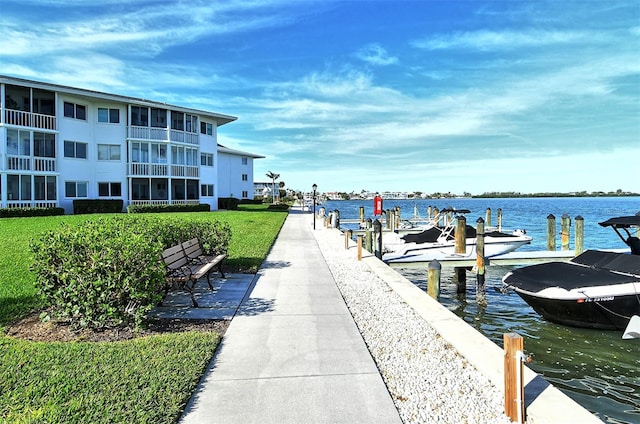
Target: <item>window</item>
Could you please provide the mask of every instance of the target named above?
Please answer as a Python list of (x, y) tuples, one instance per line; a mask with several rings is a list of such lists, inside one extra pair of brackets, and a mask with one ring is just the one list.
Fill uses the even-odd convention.
[(180, 112), (171, 111), (171, 129), (183, 131), (181, 130), (184, 130), (184, 114)]
[(248, 175), (246, 174), (242, 174), (242, 181), (248, 181)]
[(56, 176), (34, 176), (34, 184), (35, 200), (56, 200), (57, 196), (56, 191)]
[(149, 122), (148, 115), (148, 107), (131, 106), (131, 125), (136, 126), (148, 126)]
[(86, 120), (86, 106), (82, 105), (75, 104), (70, 102), (64, 102), (64, 116), (67, 117), (76, 119), (81, 120)]
[(214, 185), (212, 184), (202, 184), (201, 187), (201, 197), (210, 197), (214, 196)]
[(121, 182), (98, 182), (98, 197), (121, 197)]
[(7, 175), (7, 200), (31, 200), (31, 175)]
[(186, 165), (195, 166), (199, 165), (198, 164), (198, 149), (190, 148), (185, 148), (186, 161)]
[(241, 160), (242, 165), (248, 165), (248, 158), (244, 157), (242, 157)]
[(120, 121), (119, 114), (120, 116), (120, 110), (118, 109), (98, 108), (98, 123), (119, 123)]
[(248, 196), (248, 192), (246, 191), (242, 191), (242, 198), (247, 198)]
[(34, 132), (34, 156), (39, 157), (44, 157), (55, 158), (55, 135), (47, 133)]
[(151, 108), (151, 127), (163, 128), (167, 128), (167, 111), (163, 109)]
[(7, 155), (18, 155), (29, 156), (30, 154), (31, 141), (30, 140), (32, 134), (28, 131), (12, 129), (7, 129)]
[(201, 153), (201, 165), (204, 166), (210, 166), (210, 167), (214, 166), (214, 155), (211, 153)]
[(120, 149), (120, 145), (98, 144), (97, 149), (98, 147), (98, 160), (103, 161), (120, 161), (121, 157)]
[(151, 144), (152, 159), (152, 163), (167, 163), (167, 146), (164, 144)]
[(70, 158), (87, 159), (87, 143), (76, 142), (64, 140), (64, 157)]
[(198, 119), (197, 116), (188, 114), (185, 114), (186, 127), (185, 130), (192, 133), (197, 133), (198, 124), (197, 126)]
[(201, 128), (201, 133), (204, 134), (209, 135), (213, 135), (213, 126), (211, 123), (201, 122), (200, 126)]
[(72, 198), (88, 197), (87, 192), (87, 188), (88, 182), (66, 181), (65, 184), (65, 197)]
[(132, 162), (141, 163), (149, 163), (149, 143), (141, 142), (132, 142)]

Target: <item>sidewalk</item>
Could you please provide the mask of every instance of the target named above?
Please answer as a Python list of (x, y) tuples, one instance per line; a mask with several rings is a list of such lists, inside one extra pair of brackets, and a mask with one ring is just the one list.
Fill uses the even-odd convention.
[(292, 209), (271, 251), (256, 276), (255, 285), (241, 304), (227, 331), (217, 352), (185, 411), (180, 423), (401, 423), (399, 415), (370, 354), (345, 304), (312, 233), (312, 215)]

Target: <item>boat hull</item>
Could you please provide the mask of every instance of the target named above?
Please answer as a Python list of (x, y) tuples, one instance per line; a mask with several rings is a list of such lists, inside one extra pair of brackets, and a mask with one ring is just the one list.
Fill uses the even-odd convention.
[(539, 314), (548, 321), (569, 326), (586, 328), (623, 331), (629, 323), (629, 311), (640, 313), (640, 307), (636, 295), (631, 295), (599, 298), (587, 300), (582, 299), (572, 300), (553, 299), (536, 296), (522, 291), (515, 290), (517, 294)]

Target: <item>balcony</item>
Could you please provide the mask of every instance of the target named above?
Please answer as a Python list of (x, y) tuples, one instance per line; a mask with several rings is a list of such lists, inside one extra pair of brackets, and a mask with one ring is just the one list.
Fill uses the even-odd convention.
[(5, 109), (5, 124), (51, 130), (56, 130), (56, 120), (55, 116), (28, 112), (10, 109)]
[(128, 163), (128, 170), (129, 176), (144, 176), (153, 177), (157, 176), (166, 177), (184, 177), (199, 178), (199, 166), (174, 165), (150, 163)]
[(20, 201), (12, 200), (8, 200), (6, 208), (54, 208), (58, 206), (57, 202), (54, 200), (18, 200)]
[(177, 200), (150, 200), (131, 200), (130, 203), (132, 205), (164, 205), (193, 204), (200, 204), (199, 199), (195, 199), (183, 200), (185, 199)]
[(49, 158), (25, 156), (7, 155), (6, 169), (9, 170), (25, 171), (48, 172), (56, 172), (56, 162), (55, 158)]
[(195, 145), (199, 145), (199, 134), (176, 130), (169, 130), (166, 128), (161, 128), (141, 126), (129, 126), (127, 129), (128, 138), (136, 140), (167, 141), (183, 143)]

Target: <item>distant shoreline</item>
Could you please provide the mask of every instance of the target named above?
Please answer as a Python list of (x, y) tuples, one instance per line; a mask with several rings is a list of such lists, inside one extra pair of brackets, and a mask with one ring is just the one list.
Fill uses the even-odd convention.
[[(478, 195), (473, 195), (469, 193), (459, 194), (438, 192), (430, 194), (426, 194), (419, 192), (379, 192), (374, 194), (380, 196), (386, 200), (411, 200), (471, 198), (485, 198), (489, 199), (494, 198), (588, 198), (611, 197), (640, 197), (640, 193), (628, 192), (624, 192), (619, 190), (615, 192), (582, 192), (560, 193), (530, 193), (508, 192), (491, 192)], [(353, 193), (336, 192), (332, 193), (324, 193), (325, 200), (372, 200), (375, 195), (371, 192), (367, 193), (363, 197), (363, 193)]]

